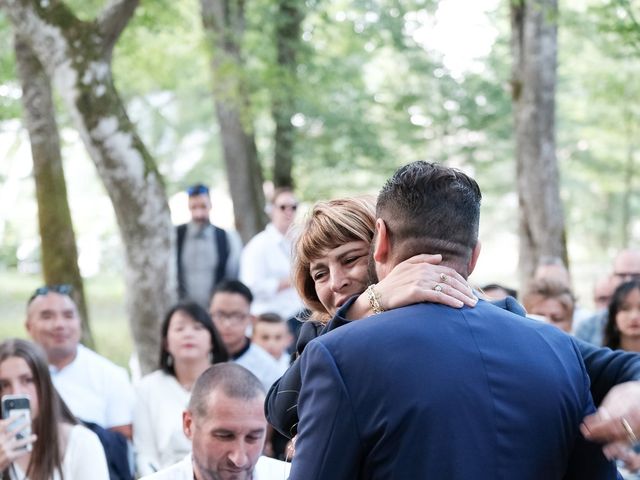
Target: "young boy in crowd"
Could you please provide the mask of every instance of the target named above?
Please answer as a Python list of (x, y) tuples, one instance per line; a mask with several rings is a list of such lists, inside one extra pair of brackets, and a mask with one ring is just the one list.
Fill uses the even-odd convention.
[(281, 369), (281, 375), (287, 370), (290, 364), (290, 357), (287, 350), (292, 342), (293, 338), (284, 319), (275, 313), (264, 313), (257, 316), (253, 329), (252, 342), (266, 350), (276, 361)]

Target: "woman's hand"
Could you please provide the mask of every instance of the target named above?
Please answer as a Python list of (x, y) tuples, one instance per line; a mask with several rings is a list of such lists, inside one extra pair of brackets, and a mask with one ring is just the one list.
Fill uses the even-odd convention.
[(25, 424), (15, 417), (5, 419), (0, 421), (0, 471), (4, 470), (17, 459), (28, 453), (25, 447), (34, 443), (37, 437), (33, 434), (25, 438), (18, 440), (15, 435), (25, 428)]
[(390, 273), (374, 287), (382, 307), (384, 310), (393, 309), (421, 302), (428, 302), (444, 304), (459, 309), (465, 305), (472, 307), (477, 303), (477, 298), (464, 278), (450, 267), (438, 265), (442, 260), (442, 255), (433, 255), (421, 254), (412, 257), (396, 265)]
[[(430, 302), (443, 304), (456, 308), (460, 308), (466, 305), (474, 307), (478, 300), (464, 278), (451, 268), (439, 265), (442, 260), (442, 255), (433, 255), (421, 254), (412, 257), (396, 265), (386, 277), (374, 286), (378, 301), (383, 310), (388, 310), (422, 302)], [(347, 320), (353, 320), (371, 315), (373, 312), (370, 307), (367, 292), (363, 292), (347, 311)]]

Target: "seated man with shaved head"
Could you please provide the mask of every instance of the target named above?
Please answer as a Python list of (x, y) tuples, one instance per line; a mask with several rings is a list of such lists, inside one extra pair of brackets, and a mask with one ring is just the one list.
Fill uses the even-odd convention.
[(188, 407), (183, 413), (183, 431), (192, 443), (192, 453), (179, 463), (143, 478), (149, 480), (280, 480), (287, 478), (290, 464), (262, 456), (267, 426), (264, 410), (265, 391), (260, 381), (244, 367), (230, 363), (213, 365), (199, 377), (194, 386)]

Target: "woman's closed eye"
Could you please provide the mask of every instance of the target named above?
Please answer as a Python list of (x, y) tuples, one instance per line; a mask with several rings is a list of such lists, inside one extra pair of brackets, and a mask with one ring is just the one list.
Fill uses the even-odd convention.
[(326, 271), (324, 270), (318, 270), (314, 272), (311, 272), (312, 279), (316, 282), (323, 279), (325, 276), (326, 278)]
[(366, 254), (363, 254), (359, 255), (355, 255), (347, 257), (343, 260), (343, 264), (348, 265), (352, 265), (356, 263), (366, 257)]

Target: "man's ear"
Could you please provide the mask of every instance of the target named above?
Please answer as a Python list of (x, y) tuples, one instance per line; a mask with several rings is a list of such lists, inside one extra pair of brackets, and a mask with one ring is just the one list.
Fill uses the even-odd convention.
[(30, 319), (31, 315), (28, 311), (27, 313), (27, 317), (25, 321), (25, 328), (31, 337), (32, 336), (31, 333), (30, 326), (31, 328), (31, 323)]
[(478, 240), (472, 252), (472, 253), (468, 266), (468, 275), (472, 275), (471, 274), (475, 268), (481, 249), (481, 244), (479, 240)]
[(387, 228), (385, 223), (383, 219), (378, 218), (376, 221), (375, 228), (376, 231), (374, 239), (375, 245), (374, 243), (373, 259), (378, 263), (385, 263), (388, 259), (390, 249), (389, 248), (389, 238)]
[(190, 440), (192, 440), (193, 430), (193, 418), (191, 412), (185, 409), (182, 414), (183, 427), (183, 431), (185, 435)]

